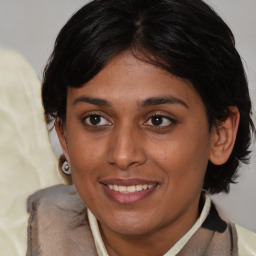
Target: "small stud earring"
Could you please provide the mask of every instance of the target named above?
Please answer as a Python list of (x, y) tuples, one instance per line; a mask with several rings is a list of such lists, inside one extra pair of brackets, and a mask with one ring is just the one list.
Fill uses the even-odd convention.
[(70, 175), (71, 173), (71, 167), (67, 161), (65, 161), (62, 165), (62, 170), (65, 174)]

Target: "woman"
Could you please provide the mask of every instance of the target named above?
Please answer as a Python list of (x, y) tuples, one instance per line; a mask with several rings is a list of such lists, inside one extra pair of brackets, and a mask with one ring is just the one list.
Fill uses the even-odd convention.
[[(66, 160), (62, 167), (65, 173), (71, 173), (75, 188), (67, 186), (55, 187), (38, 193), (30, 199), (31, 224), (29, 230), (29, 240), (28, 255), (220, 255), (242, 255), (245, 247), (254, 255), (253, 249), (256, 239), (254, 234), (220, 218), (207, 193), (228, 192), (230, 183), (234, 182), (239, 161), (248, 161), (248, 149), (254, 127), (251, 118), (251, 105), (247, 83), (241, 59), (235, 48), (232, 32), (219, 16), (201, 0), (97, 0), (86, 5), (73, 16), (63, 28), (57, 38), (53, 53), (45, 70), (42, 92), (45, 114), (48, 122), (54, 122)], [(46, 212), (50, 218), (44, 219)], [(247, 243), (243, 243), (244, 235)], [(82, 200), (76, 194), (76, 190)]]

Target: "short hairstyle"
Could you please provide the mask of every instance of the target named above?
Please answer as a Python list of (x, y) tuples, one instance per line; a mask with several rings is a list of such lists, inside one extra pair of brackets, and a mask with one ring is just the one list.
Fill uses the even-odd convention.
[(50, 122), (59, 118), (65, 123), (67, 87), (80, 87), (91, 79), (101, 71), (109, 61), (119, 54), (129, 50), (137, 58), (143, 61), (162, 68), (176, 76), (190, 81), (204, 103), (208, 118), (209, 128), (216, 127), (230, 115), (229, 106), (237, 106), (240, 113), (240, 121), (236, 141), (231, 155), (226, 163), (222, 165), (214, 165), (209, 161), (205, 176), (203, 188), (213, 194), (223, 191), (228, 193), (230, 184), (235, 182), (239, 161), (247, 163), (249, 158), (248, 148), (251, 142), (252, 135), (255, 131), (251, 116), (251, 104), (246, 77), (241, 59), (235, 47), (234, 37), (230, 29), (214, 10), (201, 0), (94, 0), (75, 13), (61, 30), (56, 40), (53, 52), (45, 69), (42, 90), (42, 96), (46, 119)]

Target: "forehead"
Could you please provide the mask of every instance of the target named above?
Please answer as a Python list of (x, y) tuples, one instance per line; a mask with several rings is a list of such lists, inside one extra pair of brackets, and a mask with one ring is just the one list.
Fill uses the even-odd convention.
[(72, 102), (77, 98), (82, 96), (105, 99), (109, 102), (121, 101), (121, 103), (137, 103), (152, 97), (159, 97), (170, 96), (179, 99), (188, 105), (192, 105), (198, 102), (202, 103), (201, 99), (197, 92), (193, 88), (192, 84), (185, 80), (177, 77), (158, 67), (140, 60), (128, 53), (124, 53), (114, 58), (94, 77), (80, 88), (68, 88), (68, 102)]

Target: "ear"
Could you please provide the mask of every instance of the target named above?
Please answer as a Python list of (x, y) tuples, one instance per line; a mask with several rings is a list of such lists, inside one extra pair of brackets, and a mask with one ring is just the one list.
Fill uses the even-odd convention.
[(68, 150), (66, 135), (64, 126), (62, 120), (59, 118), (58, 117), (55, 123), (55, 129), (59, 139), (61, 147), (67, 161), (70, 162), (70, 160)]
[(237, 108), (232, 106), (233, 107), (229, 107), (229, 116), (215, 128), (213, 128), (211, 138), (211, 149), (210, 156), (209, 160), (214, 164), (217, 165), (221, 165), (225, 163), (228, 159), (230, 155), (232, 152), (236, 139), (237, 132), (239, 124), (240, 116), (240, 114)]

